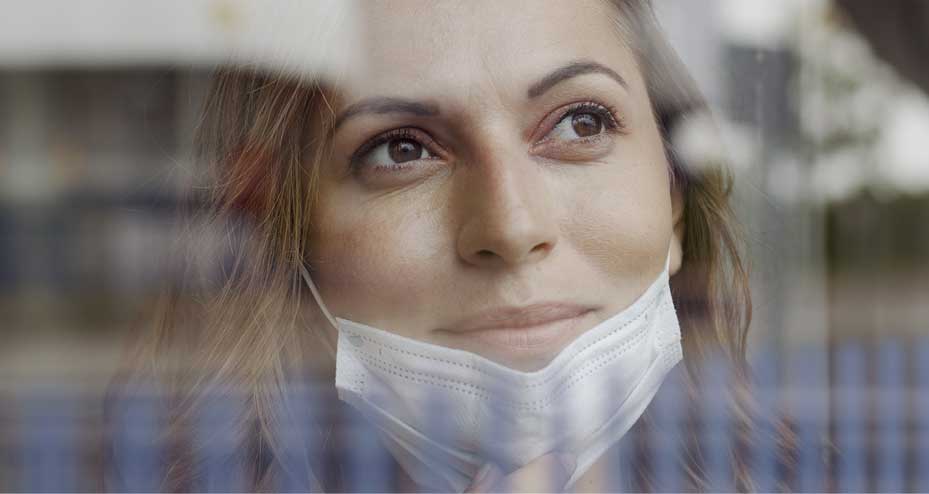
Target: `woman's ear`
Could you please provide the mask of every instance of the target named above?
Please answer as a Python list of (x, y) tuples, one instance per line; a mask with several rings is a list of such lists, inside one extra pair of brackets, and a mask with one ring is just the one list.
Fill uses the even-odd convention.
[(674, 275), (679, 271), (682, 263), (684, 234), (685, 230), (684, 217), (684, 201), (682, 189), (678, 184), (672, 184), (671, 190), (672, 218), (673, 229), (670, 250), (669, 275)]

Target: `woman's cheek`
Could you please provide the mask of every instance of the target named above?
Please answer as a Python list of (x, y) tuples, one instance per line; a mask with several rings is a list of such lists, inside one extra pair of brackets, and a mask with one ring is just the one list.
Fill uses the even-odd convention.
[(661, 175), (649, 169), (654, 167), (629, 164), (619, 173), (611, 173), (600, 177), (570, 203), (573, 207), (566, 217), (573, 244), (583, 258), (597, 270), (616, 284), (627, 286), (630, 280), (648, 280), (656, 275), (661, 268), (669, 247), (671, 238), (670, 197), (662, 183)]
[(319, 238), (324, 239), (314, 245), (313, 267), (316, 279), (327, 306), (339, 316), (373, 325), (389, 326), (399, 310), (406, 318), (416, 312), (415, 307), (429, 304), (428, 296), (436, 294), (439, 264), (435, 262), (440, 250), (435, 221), (413, 211), (383, 207), (366, 208), (357, 214), (339, 214), (336, 221), (321, 221), (324, 229), (319, 232)]

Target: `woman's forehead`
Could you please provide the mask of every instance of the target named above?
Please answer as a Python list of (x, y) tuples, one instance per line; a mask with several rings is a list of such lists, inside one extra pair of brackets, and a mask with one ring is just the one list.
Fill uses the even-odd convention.
[(584, 60), (604, 64), (634, 83), (638, 76), (633, 56), (621, 41), (615, 22), (616, 16), (607, 2), (589, 0), (573, 2), (537, 1), (505, 1), (428, 2), (405, 0), (365, 3), (361, 24), (363, 45), (359, 66), (339, 82), (347, 102), (374, 95), (424, 98), (473, 97), (487, 89), (499, 95), (524, 97), (528, 86), (549, 71), (571, 61)]

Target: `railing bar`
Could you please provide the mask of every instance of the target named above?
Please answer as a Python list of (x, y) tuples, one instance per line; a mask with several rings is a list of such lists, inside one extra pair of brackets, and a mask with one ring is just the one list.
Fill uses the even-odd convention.
[(826, 435), (825, 423), (828, 406), (829, 388), (827, 382), (828, 370), (828, 354), (822, 346), (812, 345), (791, 349), (788, 353), (788, 368), (792, 373), (792, 384), (789, 405), (789, 416), (797, 423), (798, 455), (796, 477), (793, 481), (795, 490), (799, 492), (823, 492), (827, 484), (823, 445)]
[[(913, 484), (910, 490), (914, 492), (929, 492), (929, 403), (921, 399), (916, 405), (913, 415), (916, 419), (915, 428), (916, 432), (914, 453), (915, 453)], [(929, 338), (923, 337), (915, 347), (913, 362), (914, 366), (914, 385), (917, 397), (924, 397), (929, 396)]]
[(653, 437), (647, 442), (650, 446), (650, 462), (656, 490), (660, 492), (679, 492), (683, 490), (682, 475), (680, 460), (683, 456), (684, 450), (682, 427), (686, 417), (683, 399), (684, 394), (682, 375), (683, 365), (672, 370), (659, 390), (654, 399), (653, 407), (655, 411), (655, 425), (651, 432)]
[(110, 426), (112, 455), (108, 459), (110, 463), (107, 467), (110, 471), (108, 478), (110, 482), (109, 489), (127, 492), (155, 492), (161, 490), (164, 473), (164, 460), (159, 439), (165, 425), (165, 415), (159, 395), (153, 384), (135, 382), (121, 387), (118, 393), (106, 401), (107, 417)]
[(80, 482), (82, 470), (79, 439), (81, 428), (78, 422), (79, 394), (59, 386), (51, 385), (47, 387), (43, 386), (29, 390), (19, 397), (21, 416), (18, 437), (20, 444), (20, 485), (16, 490), (32, 492), (59, 492), (80, 490)]
[(729, 394), (730, 369), (725, 358), (721, 355), (713, 355), (706, 360), (703, 370), (702, 385), (703, 391), (700, 396), (704, 397), (701, 406), (702, 415), (701, 432), (704, 464), (709, 490), (720, 492), (732, 491), (732, 467), (730, 458), (732, 425), (728, 408), (731, 398)]
[(879, 345), (877, 359), (877, 388), (883, 391), (881, 398), (875, 400), (877, 415), (877, 449), (876, 453), (877, 467), (877, 490), (883, 492), (900, 492), (904, 490), (905, 468), (905, 443), (903, 434), (905, 398), (901, 391), (904, 387), (905, 354), (898, 340), (888, 340)]
[(867, 463), (866, 452), (867, 442), (866, 417), (866, 397), (863, 390), (866, 386), (866, 354), (860, 342), (844, 342), (838, 347), (836, 355), (835, 389), (836, 399), (835, 415), (838, 453), (837, 470), (837, 487), (840, 492), (863, 492), (867, 490)]
[(779, 386), (779, 355), (772, 350), (761, 354), (754, 367), (754, 382), (760, 415), (758, 422), (753, 430), (751, 458), (751, 469), (755, 490), (762, 492), (774, 492), (777, 481), (777, 431), (774, 425), (780, 413)]
[(199, 410), (194, 433), (195, 447), (194, 451), (201, 470), (195, 478), (198, 485), (196, 490), (203, 492), (239, 492), (246, 489), (246, 469), (247, 453), (244, 449), (242, 442), (251, 431), (247, 430), (245, 398), (243, 394), (231, 389), (215, 389), (205, 393), (202, 406)]

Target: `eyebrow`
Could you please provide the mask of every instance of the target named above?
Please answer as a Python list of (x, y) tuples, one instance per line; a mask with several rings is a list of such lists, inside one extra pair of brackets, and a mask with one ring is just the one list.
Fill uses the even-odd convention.
[[(375, 97), (363, 100), (348, 107), (337, 117), (331, 130), (330, 135), (335, 133), (341, 125), (351, 118), (364, 114), (373, 114), (378, 115), (394, 113), (399, 113), (422, 117), (433, 117), (439, 115), (439, 107), (435, 103), (391, 97)], [(613, 79), (623, 87), (628, 88), (626, 80), (614, 70), (606, 66), (596, 62), (585, 60), (578, 60), (556, 69), (529, 87), (527, 94), (528, 98), (533, 99), (538, 97), (556, 85), (569, 79), (582, 75), (596, 73), (603, 74)]]
[(570, 63), (555, 70), (529, 87), (527, 94), (530, 99), (538, 97), (556, 85), (567, 80), (581, 75), (595, 73), (603, 74), (613, 79), (622, 86), (628, 89), (628, 85), (625, 79), (614, 70), (606, 66), (599, 63), (587, 60), (578, 60)]
[(391, 97), (377, 97), (366, 99), (351, 105), (340, 114), (335, 121), (332, 131), (334, 133), (346, 120), (362, 114), (378, 114), (401, 113), (416, 116), (437, 116), (439, 113), (438, 105), (433, 103), (409, 100)]

